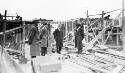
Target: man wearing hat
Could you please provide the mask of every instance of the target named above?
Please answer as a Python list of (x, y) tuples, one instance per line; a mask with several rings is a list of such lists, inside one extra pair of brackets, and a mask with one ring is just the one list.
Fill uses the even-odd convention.
[(81, 54), (82, 53), (82, 49), (83, 45), (82, 47), (82, 41), (84, 37), (84, 31), (82, 27), (81, 27), (79, 23), (76, 24), (75, 35), (75, 46), (78, 50), (78, 54)]
[(44, 56), (47, 54), (48, 41), (48, 34), (47, 25), (48, 27), (47, 23), (46, 23), (42, 24), (42, 25), (40, 29), (40, 43), (41, 51), (41, 55)]
[(29, 39), (30, 51), (31, 58), (35, 58), (36, 56), (40, 56), (40, 52), (39, 41), (39, 33), (37, 27), (37, 22), (36, 22), (32, 24), (29, 35)]
[(55, 41), (56, 41), (57, 53), (60, 54), (61, 54), (61, 50), (63, 46), (63, 34), (62, 25), (60, 24), (58, 24), (58, 28), (56, 29), (55, 30), (53, 33)]

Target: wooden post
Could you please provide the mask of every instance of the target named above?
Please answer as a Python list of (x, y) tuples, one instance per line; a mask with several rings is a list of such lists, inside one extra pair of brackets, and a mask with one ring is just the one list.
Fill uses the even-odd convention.
[[(22, 24), (24, 25), (21, 26), (24, 26), (23, 29), (23, 37), (22, 41), (23, 43), (22, 48), (22, 54), (19, 58), (19, 63), (22, 64), (26, 64), (27, 63), (27, 59), (25, 58), (25, 22), (23, 20)], [(22, 44), (22, 43), (21, 43), (21, 44)]]
[(124, 17), (124, 0), (122, 0), (122, 27), (123, 25), (122, 30), (122, 36), (123, 48), (124, 53), (125, 51), (125, 30)]
[(119, 46), (119, 33), (118, 35), (119, 31), (119, 27), (117, 27), (117, 46)]
[(72, 32), (74, 28), (73, 27), (74, 22), (72, 20)]
[[(22, 38), (23, 34), (22, 36), (23, 32), (21, 28), (20, 31), (21, 29), (20, 38), (20, 45), (21, 43), (20, 47), (20, 51), (22, 51), (23, 47), (23, 43), (22, 45), (23, 41), (22, 43), (23, 36)], [(22, 27), (22, 24), (21, 25)]]
[(67, 21), (66, 24), (65, 28), (66, 26), (66, 41), (67, 39)]
[(21, 43), (22, 45), (21, 40), (21, 30), (20, 28), (19, 39), (19, 49), (17, 50), (21, 51)]
[(24, 25), (23, 32), (23, 51), (22, 49), (23, 53), (23, 56), (25, 56), (25, 22), (23, 22), (23, 27)]
[(19, 50), (19, 46), (20, 42), (19, 38), (20, 36), (19, 37), (20, 29), (17, 29), (16, 35), (17, 33), (17, 39), (16, 44), (17, 42), (16, 46), (16, 50)]
[(6, 32), (5, 34), (6, 28), (6, 20), (7, 10), (5, 10), (5, 15), (4, 24), (3, 29), (4, 27), (3, 32), (3, 44), (1, 54), (3, 53), (3, 49), (5, 48), (6, 36)]
[(13, 16), (12, 19), (13, 21)]
[[(104, 11), (102, 11), (102, 28), (104, 28), (104, 18), (103, 20), (104, 16)], [(102, 36), (102, 44), (104, 41), (104, 36), (105, 36), (103, 31)]]
[(88, 18), (88, 10), (87, 13), (87, 24), (86, 35), (86, 41), (88, 44), (88, 23), (89, 25)]

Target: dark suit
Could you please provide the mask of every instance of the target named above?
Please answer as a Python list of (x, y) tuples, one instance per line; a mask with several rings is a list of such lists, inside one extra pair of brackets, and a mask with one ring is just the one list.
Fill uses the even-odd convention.
[(82, 47), (82, 41), (84, 37), (84, 31), (81, 27), (77, 29), (75, 29), (75, 47), (78, 48), (78, 54), (81, 53), (82, 53), (82, 49), (83, 45)]
[(56, 41), (57, 53), (60, 53), (61, 49), (63, 46), (63, 31), (58, 29), (56, 29), (53, 34), (54, 36), (54, 38)]

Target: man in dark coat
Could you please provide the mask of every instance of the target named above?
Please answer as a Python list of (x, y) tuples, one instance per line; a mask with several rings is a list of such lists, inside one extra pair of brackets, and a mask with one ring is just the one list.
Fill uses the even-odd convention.
[(30, 51), (31, 58), (35, 58), (36, 56), (40, 56), (40, 52), (39, 43), (39, 36), (37, 26), (36, 22), (35, 24), (32, 25), (30, 31), (29, 35), (29, 39)]
[(82, 27), (81, 27), (79, 23), (76, 24), (75, 35), (75, 47), (78, 48), (78, 54), (81, 54), (82, 53), (82, 49), (83, 45), (82, 47), (82, 41), (84, 37), (84, 31)]
[(40, 41), (41, 45), (40, 43), (41, 49), (41, 55), (44, 56), (47, 54), (48, 41), (48, 34), (47, 25), (48, 27), (47, 23), (45, 23), (41, 26), (40, 33)]
[(60, 55), (61, 49), (63, 46), (63, 30), (61, 29), (62, 25), (60, 24), (58, 24), (58, 28), (54, 31), (53, 36), (54, 34), (54, 38), (56, 41), (57, 53), (59, 53)]

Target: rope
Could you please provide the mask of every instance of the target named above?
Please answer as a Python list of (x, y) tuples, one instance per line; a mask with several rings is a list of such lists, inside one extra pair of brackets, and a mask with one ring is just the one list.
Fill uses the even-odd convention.
[(114, 10), (107, 12), (106, 13), (116, 12), (115, 11), (121, 10), (121, 8), (119, 9)]
[[(107, 12), (104, 13), (104, 14), (113, 12), (117, 11), (122, 9), (121, 8), (119, 9), (114, 10)], [(94, 16), (101, 15), (103, 14), (97, 14), (93, 15), (87, 15), (90, 16)]]

